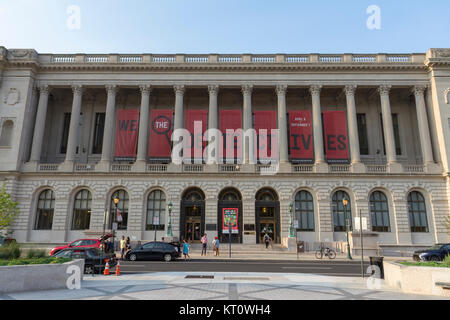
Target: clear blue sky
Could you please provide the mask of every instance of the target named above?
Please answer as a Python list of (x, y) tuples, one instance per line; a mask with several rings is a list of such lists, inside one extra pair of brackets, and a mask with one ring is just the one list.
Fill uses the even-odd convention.
[[(55, 0), (0, 0), (0, 45), (9, 48), (33, 48), (42, 53), (264, 53), (373, 53), (384, 52), (397, 53), (424, 52), (431, 47), (450, 47), (450, 0), (368, 0), (280, 0), (276, 1), (256, 0)], [(365, 24), (370, 15), (365, 10), (371, 5), (377, 5), (381, 10), (381, 30), (369, 30)], [(78, 6), (81, 11), (81, 29), (70, 30), (66, 24), (70, 17), (66, 9), (72, 5)]]

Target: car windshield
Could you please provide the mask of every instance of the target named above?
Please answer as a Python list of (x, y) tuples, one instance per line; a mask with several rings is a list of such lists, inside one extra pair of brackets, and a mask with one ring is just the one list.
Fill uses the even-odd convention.
[(97, 248), (93, 248), (88, 251), (88, 255), (91, 257), (97, 256), (101, 256), (103, 254), (102, 251)]
[(71, 253), (71, 250), (65, 250), (58, 252), (55, 254), (54, 253), (54, 257), (61, 258), (66, 257), (70, 257)]

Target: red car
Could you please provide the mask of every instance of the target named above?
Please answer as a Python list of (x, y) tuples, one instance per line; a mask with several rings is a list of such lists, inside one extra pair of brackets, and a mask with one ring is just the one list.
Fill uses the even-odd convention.
[(105, 241), (113, 236), (112, 234), (106, 234), (106, 235), (97, 239), (79, 239), (72, 242), (67, 245), (63, 246), (57, 247), (51, 250), (50, 255), (51, 256), (60, 251), (69, 248), (101, 248), (102, 241)]

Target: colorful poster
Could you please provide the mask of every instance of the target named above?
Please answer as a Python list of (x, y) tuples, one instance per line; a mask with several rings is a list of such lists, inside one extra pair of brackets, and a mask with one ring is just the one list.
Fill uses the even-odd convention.
[[(222, 133), (223, 139), (219, 141), (219, 159), (224, 159), (224, 163), (227, 158), (231, 160), (242, 159), (242, 141), (243, 137), (242, 132), (236, 131), (242, 128), (242, 110), (220, 110), (219, 117), (219, 129)], [(232, 133), (233, 130), (237, 133)]]
[(347, 123), (346, 118), (346, 111), (324, 111), (323, 114), (324, 138), (327, 162), (332, 163), (348, 163), (349, 156), (348, 143)]
[(222, 227), (222, 233), (230, 234), (229, 233), (229, 227), (231, 223), (232, 230), (232, 234), (238, 234), (239, 232), (238, 219), (238, 208), (223, 208), (222, 217), (223, 224)]
[(114, 154), (115, 161), (135, 161), (136, 157), (137, 146), (139, 127), (139, 110), (127, 110), (119, 109), (117, 112), (117, 124), (116, 128), (115, 151), (115, 156)]
[(191, 137), (190, 141), (186, 141), (184, 145), (184, 158), (186, 159), (203, 160), (203, 152), (207, 142), (203, 140), (203, 136), (207, 129), (207, 122), (208, 110), (187, 110), (185, 117), (185, 129), (189, 132)]
[(257, 160), (277, 160), (277, 137), (272, 135), (271, 129), (277, 129), (277, 118), (276, 111), (254, 111), (254, 124), (253, 128), (255, 129), (257, 136)]
[(173, 110), (167, 109), (169, 110), (151, 110), (150, 136), (149, 139), (149, 157), (150, 161), (161, 162), (169, 162), (171, 159), (171, 138), (173, 130)]
[(289, 112), (289, 122), (290, 156), (292, 163), (310, 163), (314, 162), (314, 147), (312, 130), (311, 121), (311, 112), (308, 110), (302, 110), (300, 111), (293, 111)]

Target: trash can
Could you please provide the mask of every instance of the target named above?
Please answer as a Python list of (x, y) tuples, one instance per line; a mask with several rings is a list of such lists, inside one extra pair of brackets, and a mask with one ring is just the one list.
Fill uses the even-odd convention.
[(305, 242), (303, 241), (298, 241), (297, 244), (297, 252), (300, 253), (304, 253), (305, 251)]
[(380, 271), (380, 275), (381, 279), (384, 279), (384, 274), (383, 263), (384, 257), (369, 257), (370, 259), (370, 265), (372, 266), (376, 266), (378, 267)]

